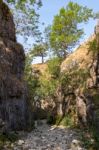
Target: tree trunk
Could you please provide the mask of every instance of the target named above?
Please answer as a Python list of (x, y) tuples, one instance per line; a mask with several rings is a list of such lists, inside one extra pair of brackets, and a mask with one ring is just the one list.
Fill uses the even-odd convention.
[(44, 58), (43, 53), (41, 57), (42, 57), (42, 65), (44, 62)]

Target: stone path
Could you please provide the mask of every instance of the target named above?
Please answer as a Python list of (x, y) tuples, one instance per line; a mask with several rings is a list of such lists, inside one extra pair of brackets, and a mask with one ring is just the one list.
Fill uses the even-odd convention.
[[(55, 128), (48, 125), (43, 121), (44, 122), (40, 125), (37, 125), (36, 129), (32, 131), (33, 132), (26, 134), (28, 135), (22, 138), (13, 145), (14, 149), (15, 150), (70, 150), (70, 148), (72, 141), (76, 141), (77, 143), (78, 135), (77, 131), (73, 131), (73, 130), (60, 127)], [(77, 148), (74, 150), (83, 150), (78, 148)]]

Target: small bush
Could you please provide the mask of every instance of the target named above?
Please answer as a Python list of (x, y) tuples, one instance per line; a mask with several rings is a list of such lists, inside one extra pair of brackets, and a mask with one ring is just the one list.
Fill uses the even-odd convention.
[(93, 52), (93, 54), (94, 54), (99, 51), (99, 47), (98, 47), (96, 39), (92, 40), (94, 41), (89, 42), (89, 51)]
[(72, 120), (70, 115), (67, 115), (62, 118), (62, 116), (58, 116), (57, 115), (55, 124), (58, 125), (62, 125), (66, 127), (73, 127), (74, 125), (73, 121)]
[(61, 125), (68, 127), (72, 127), (73, 125), (73, 124), (72, 120), (70, 116), (65, 116), (61, 122)]
[(97, 129), (94, 127), (90, 127), (90, 128), (85, 131), (85, 129), (82, 133), (81, 131), (81, 140), (84, 148), (86, 148), (88, 150), (99, 150), (99, 133), (97, 133)]
[(9, 133), (7, 134), (0, 134), (0, 142), (10, 141), (13, 142), (17, 140), (18, 139), (18, 135), (15, 133)]
[(50, 60), (49, 59), (48, 66), (48, 70), (49, 72), (53, 78), (58, 78), (60, 74), (60, 71), (61, 59), (57, 57), (55, 58), (54, 58)]

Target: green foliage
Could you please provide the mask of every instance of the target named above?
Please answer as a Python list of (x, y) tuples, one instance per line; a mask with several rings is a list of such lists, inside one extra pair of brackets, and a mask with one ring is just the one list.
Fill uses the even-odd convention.
[(43, 98), (53, 97), (55, 96), (56, 88), (58, 87), (59, 81), (60, 69), (61, 59), (57, 58), (52, 58), (54, 59), (49, 60), (47, 64), (48, 67), (46, 71), (46, 74), (45, 74), (41, 76), (40, 75), (39, 82), (40, 87), (38, 89), (38, 95)]
[(46, 42), (49, 43), (49, 39), (51, 31), (51, 25), (47, 25), (49, 26), (45, 27), (44, 31), (45, 39)]
[(66, 8), (61, 8), (59, 14), (54, 17), (53, 23), (51, 29), (50, 42), (54, 52), (57, 56), (64, 57), (66, 57), (67, 53), (78, 41), (81, 37), (83, 33), (83, 29), (82, 28), (78, 28), (78, 25), (81, 23), (85, 23), (89, 20), (88, 19), (94, 16), (91, 9), (89, 9), (86, 7), (81, 6), (76, 3), (70, 2), (69, 2)]
[(33, 58), (32, 57), (30, 54), (31, 53), (28, 53), (26, 58), (25, 67), (25, 74), (24, 78), (27, 83), (29, 95), (30, 100), (33, 101), (34, 99), (35, 94), (36, 96), (36, 91), (39, 86), (39, 77), (38, 79), (39, 71), (35, 76), (35, 72), (33, 72), (32, 63)]
[(5, 149), (5, 145), (7, 150), (8, 149), (12, 150), (14, 148), (11, 147), (11, 143), (13, 143), (18, 140), (19, 137), (17, 133), (13, 132), (9, 132), (11, 133), (4, 134), (0, 133), (0, 150), (1, 150)]
[(63, 60), (57, 57), (54, 58), (48, 61), (48, 71), (50, 75), (51, 73), (51, 77), (54, 78), (58, 78), (60, 74), (60, 66), (62, 61)]
[(38, 23), (39, 16), (37, 12), (37, 11), (42, 5), (42, 4), (41, 0), (27, 0), (29, 1), (25, 0), (5, 0), (7, 3), (12, 12), (14, 17), (14, 21), (16, 26), (16, 33), (23, 36), (27, 39), (28, 36), (39, 36)]
[(25, 11), (27, 6), (27, 4), (33, 5), (36, 4), (39, 6), (42, 6), (41, 0), (38, 1), (34, 0), (27, 0), (29, 1), (25, 0), (17, 0), (19, 1), (15, 0), (6, 0), (8, 4), (9, 3), (16, 5), (14, 6), (18, 8), (16, 9), (19, 9)]
[(64, 117), (60, 123), (60, 125), (62, 125), (68, 127), (73, 127), (73, 125), (74, 125), (70, 116), (68, 115)]
[(30, 53), (33, 57), (41, 57), (42, 59), (42, 63), (44, 63), (44, 57), (48, 56), (47, 55), (47, 44), (45, 43), (41, 43), (43, 44), (34, 44), (34, 46)]
[[(32, 68), (31, 63), (32, 65), (33, 58), (30, 53), (29, 51), (26, 55), (25, 64), (25, 74), (28, 75), (32, 73)], [(27, 75), (27, 77), (28, 77), (28, 76)]]
[(97, 129), (94, 127), (90, 127), (90, 128), (81, 132), (80, 139), (82, 141), (83, 147), (87, 149), (88, 150), (98, 150), (99, 148), (99, 133), (97, 133)]
[[(25, 80), (27, 81), (29, 93), (30, 98), (33, 102), (35, 96), (37, 96), (41, 99), (44, 98), (53, 97), (55, 94), (55, 92), (59, 82), (58, 80), (54, 80), (59, 76), (60, 70), (60, 62), (59, 58), (54, 58), (54, 59), (49, 61), (48, 64), (48, 70), (45, 72), (50, 76), (51, 74), (51, 77), (47, 78), (46, 75), (41, 75), (40, 72), (35, 72), (35, 70), (33, 70), (32, 65), (32, 63), (31, 65), (34, 55), (34, 51), (30, 51), (27, 56), (26, 58), (25, 73)], [(53, 77), (54, 75), (54, 78)]]
[(38, 78), (34, 77), (36, 76), (30, 76), (32, 77), (27, 80), (28, 86), (29, 96), (32, 101), (33, 101), (35, 96), (36, 96), (38, 87), (39, 87), (39, 82)]
[(60, 65), (60, 60), (55, 58), (55, 61), (54, 58), (51, 62), (51, 64), (49, 61), (49, 65), (47, 74), (49, 74), (49, 69), (51, 72), (50, 71), (51, 78), (49, 77), (48, 79), (45, 75), (41, 75), (39, 72), (35, 72), (35, 69), (34, 71), (31, 64), (32, 60), (32, 56), (33, 57), (31, 53), (31, 50), (30, 53), (27, 55), (25, 69), (25, 80), (27, 81), (29, 93), (30, 99), (33, 100), (34, 98), (34, 96), (38, 96), (41, 100), (41, 98), (53, 97), (54, 95), (59, 82), (59, 81), (52, 78), (52, 76), (53, 74), (55, 78), (56, 76), (58, 77), (60, 69), (58, 68), (60, 68), (59, 63)]
[(86, 86), (86, 81), (89, 76), (89, 71), (85, 69), (80, 69), (73, 67), (75, 68), (73, 68), (68, 72), (62, 75), (61, 76), (60, 83), (61, 81), (62, 88), (66, 91), (66, 88), (68, 90), (66, 87), (70, 86), (69, 87), (69, 90), (72, 90), (72, 91), (76, 89), (77, 88), (84, 88), (85, 90)]
[(43, 76), (40, 80), (40, 87), (39, 91), (41, 96), (44, 98), (52, 97), (56, 94), (55, 93), (58, 83), (58, 81), (53, 79), (45, 79)]
[(96, 37), (93, 41), (89, 42), (88, 46), (89, 44), (89, 51), (90, 51), (94, 54), (96, 54), (99, 50), (99, 48), (97, 44)]
[(93, 147), (92, 144), (91, 140), (88, 138), (86, 140), (85, 136), (82, 135), (81, 140), (83, 144), (83, 147), (87, 148), (87, 150), (95, 150), (91, 147)]
[(51, 115), (49, 115), (48, 119), (48, 123), (51, 124), (61, 125), (65, 127), (73, 127), (74, 126), (74, 122), (73, 122), (71, 117), (68, 113), (67, 115), (63, 117), (59, 115), (58, 115), (54, 117)]
[(62, 118), (62, 116), (56, 115), (58, 116), (54, 116), (50, 114), (49, 114), (47, 118), (47, 123), (53, 125), (51, 124), (61, 125), (65, 127), (74, 127), (74, 122), (72, 120), (71, 116), (67, 114), (67, 115)]
[(18, 135), (15, 133), (9, 133), (7, 134), (0, 134), (0, 141), (2, 142), (9, 141), (14, 142), (18, 139)]

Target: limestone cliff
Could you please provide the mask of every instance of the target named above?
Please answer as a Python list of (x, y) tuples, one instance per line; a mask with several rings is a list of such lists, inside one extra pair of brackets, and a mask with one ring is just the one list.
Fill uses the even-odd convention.
[[(99, 82), (98, 78), (99, 72), (99, 66), (98, 45), (97, 48), (96, 45), (97, 43), (94, 44), (95, 47), (92, 47), (91, 44), (95, 42), (97, 37), (94, 35), (92, 35), (87, 41), (80, 45), (78, 49), (65, 60), (63, 62), (61, 66), (61, 71), (65, 76), (65, 74), (71, 76), (70, 79), (69, 86), (63, 91), (68, 94), (69, 92), (74, 93), (75, 97), (76, 107), (77, 112), (79, 121), (84, 125), (95, 123), (95, 125), (99, 126), (99, 119), (98, 115), (99, 111), (99, 89)], [(97, 51), (96, 52), (94, 48), (96, 47), (97, 49)]]
[(25, 56), (23, 48), (19, 43), (17, 43), (15, 32), (15, 26), (13, 21), (13, 17), (7, 5), (4, 3), (0, 1), (0, 117), (6, 124), (6, 128), (8, 129), (17, 130), (26, 129), (29, 124), (30, 124), (29, 113), (29, 109), (27, 99), (27, 89), (25, 85), (22, 80), (24, 69), (25, 60)]

